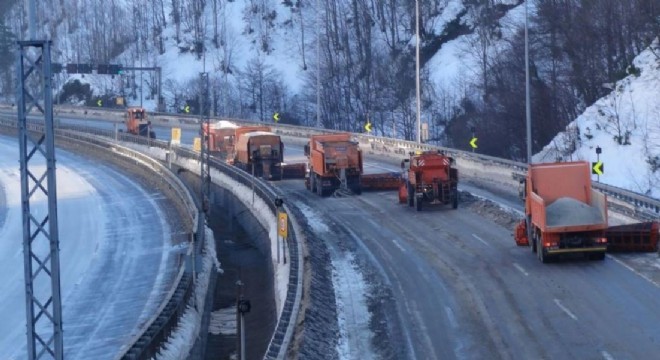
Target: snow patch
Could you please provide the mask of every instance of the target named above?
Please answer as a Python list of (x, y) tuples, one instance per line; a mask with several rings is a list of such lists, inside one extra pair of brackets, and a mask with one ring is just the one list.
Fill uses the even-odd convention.
[(366, 294), (368, 290), (368, 285), (355, 263), (354, 256), (347, 252), (344, 256), (339, 256), (332, 261), (333, 268), (332, 275), (336, 302), (339, 333), (339, 340), (337, 346), (337, 350), (340, 359), (376, 359), (371, 343), (373, 335), (369, 327), (371, 315), (368, 309)]
[(315, 210), (311, 208), (304, 204), (300, 203), (295, 205), (299, 208), (306, 218), (310, 226), (311, 226), (315, 233), (324, 233), (329, 232), (329, 228), (325, 222), (322, 219), (321, 215)]

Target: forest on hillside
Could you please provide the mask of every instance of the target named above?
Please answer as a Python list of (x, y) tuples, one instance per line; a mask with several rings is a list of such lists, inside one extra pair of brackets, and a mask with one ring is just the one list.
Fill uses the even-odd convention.
[[(214, 58), (206, 110), (220, 116), (266, 120), (277, 110), (287, 122), (316, 126), (317, 73), (320, 77), (320, 120), (323, 127), (361, 132), (366, 119), (372, 123), (376, 134), (415, 139), (416, 110), (415, 81), (415, 0), (225, 0), (57, 0), (37, 3), (40, 33), (54, 40), (54, 61), (65, 62), (145, 64), (158, 67), (159, 56), (175, 46), (179, 53)], [(519, 160), (525, 157), (525, 114), (524, 27), (508, 28), (500, 20), (524, 2), (520, 0), (420, 0), (421, 90), (423, 122), (429, 122), (429, 142), (465, 149), (473, 131), (479, 136), (499, 140), (479, 148), (483, 153)], [(609, 91), (604, 85), (636, 72), (631, 60), (660, 34), (660, 4), (655, 0), (541, 0), (532, 2), (529, 23), (530, 65), (534, 151), (538, 150), (588, 106)], [(460, 38), (466, 39), (462, 50), (478, 65), (462, 71), (451, 84), (433, 84), (430, 74), (441, 70), (427, 65), (445, 44)], [(14, 41), (28, 31), (21, 1), (0, 1), (0, 53), (9, 54), (16, 50)], [(284, 38), (298, 49), (290, 62), (304, 75), (305, 83), (297, 93), (291, 91), (282, 74), (265, 62), (278, 38)], [(200, 92), (199, 78), (180, 82), (164, 78), (164, 92), (167, 111), (178, 111)], [(0, 95), (7, 99), (14, 95), (13, 56), (0, 57)], [(228, 31), (227, 8), (243, 3), (241, 33)], [(253, 45), (254, 53), (245, 63), (239, 63), (235, 44), (248, 41)], [(154, 88), (155, 78), (148, 82)]]

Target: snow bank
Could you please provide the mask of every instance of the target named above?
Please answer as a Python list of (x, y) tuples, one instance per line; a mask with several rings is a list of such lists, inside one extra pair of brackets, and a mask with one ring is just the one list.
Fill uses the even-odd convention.
[(216, 257), (216, 251), (213, 231), (205, 227), (207, 241), (205, 242), (204, 253), (202, 259), (203, 267), (202, 271), (198, 274), (194, 288), (194, 296), (190, 299), (187, 307), (176, 328), (155, 358), (162, 360), (174, 360), (185, 359), (190, 352), (200, 331), (201, 319), (209, 284), (209, 279), (211, 272), (215, 268), (216, 271), (221, 272), (220, 264)]
[[(660, 167), (660, 59), (656, 55), (660, 49), (659, 42), (657, 38), (652, 45), (656, 54), (649, 48), (638, 55), (633, 62), (635, 68), (639, 69), (639, 75), (632, 74), (614, 84), (603, 84), (612, 88), (612, 92), (589, 107), (579, 117), (569, 124), (564, 132), (560, 133), (540, 152), (533, 157), (535, 162), (545, 162), (558, 160), (583, 160), (594, 162), (598, 159), (604, 163), (604, 174), (598, 179), (601, 182), (660, 199), (660, 170), (653, 171), (650, 161), (656, 158), (656, 167)], [(603, 152), (598, 157), (595, 150), (599, 146)], [(622, 141), (617, 141), (620, 136)]]

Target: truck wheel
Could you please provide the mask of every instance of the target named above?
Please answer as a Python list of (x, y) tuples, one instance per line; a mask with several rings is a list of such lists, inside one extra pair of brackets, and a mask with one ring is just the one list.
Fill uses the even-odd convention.
[(538, 258), (541, 262), (542, 263), (547, 263), (549, 259), (543, 248), (541, 244), (540, 237), (541, 236), (536, 236), (537, 250), (537, 254)]
[(316, 187), (315, 174), (313, 173), (311, 173), (309, 179), (309, 188), (312, 193), (316, 192)]
[(605, 258), (605, 252), (600, 252), (596, 253), (593, 253), (589, 254), (589, 258), (590, 260), (603, 261)]
[(417, 212), (422, 210), (422, 197), (418, 196), (415, 196), (414, 199), (414, 204)]
[(456, 189), (453, 189), (452, 192), (452, 207), (453, 209), (457, 209), (458, 205), (458, 193)]
[(354, 194), (359, 195), (361, 195), (362, 192), (361, 187), (359, 184), (355, 186), (354, 186), (352, 190)]
[(322, 185), (322, 181), (317, 176), (316, 182), (316, 186), (317, 194), (321, 197), (325, 196), (324, 195), (323, 187)]
[(536, 253), (537, 251), (536, 234), (533, 228), (530, 220), (527, 216), (526, 221), (527, 236), (530, 244), (530, 247), (533, 253)]
[(409, 207), (413, 207), (414, 205), (414, 200), (415, 202), (414, 195), (415, 197), (414, 191), (412, 185), (408, 182), (406, 182), (407, 191), (408, 195), (407, 200), (408, 198), (408, 203)]

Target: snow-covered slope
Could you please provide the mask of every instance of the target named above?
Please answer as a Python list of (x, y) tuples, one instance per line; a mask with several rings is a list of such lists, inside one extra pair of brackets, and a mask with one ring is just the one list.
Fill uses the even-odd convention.
[(596, 147), (601, 147), (600, 159), (604, 164), (604, 174), (599, 178), (601, 182), (655, 197), (660, 199), (660, 40), (656, 39), (650, 47), (638, 55), (633, 62), (635, 69), (629, 69), (630, 75), (614, 84), (603, 84), (612, 89), (611, 93), (597, 101), (567, 127), (566, 131), (559, 134), (539, 153), (534, 156), (534, 162), (549, 162), (557, 159), (597, 161)]

